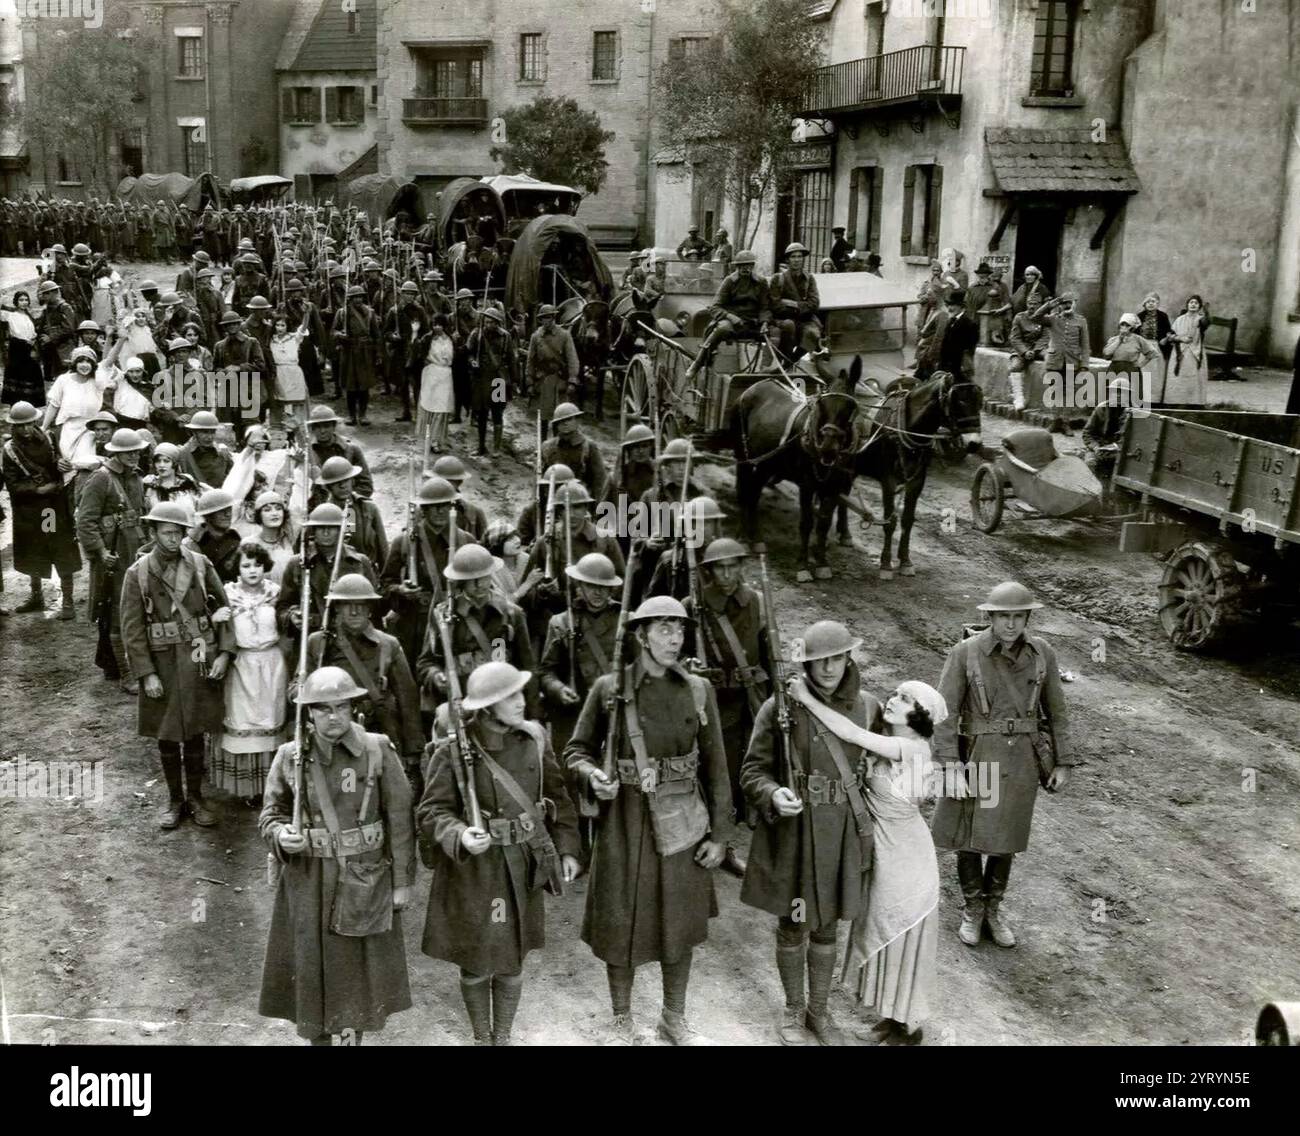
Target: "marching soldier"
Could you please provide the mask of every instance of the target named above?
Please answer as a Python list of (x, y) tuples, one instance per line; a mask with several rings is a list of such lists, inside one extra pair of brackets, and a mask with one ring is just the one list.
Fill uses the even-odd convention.
[(74, 307), (64, 296), (58, 283), (47, 278), (37, 288), (38, 303), (43, 307), (37, 323), (42, 368), (45, 376), (52, 379), (71, 369), (71, 352), (77, 344), (78, 315)]
[(470, 401), (478, 436), (477, 456), (486, 456), (486, 433), (489, 416), (493, 425), (493, 453), (501, 453), (504, 409), (512, 393), (518, 386), (518, 361), (514, 335), (506, 327), (506, 315), (494, 305), (484, 310), (481, 326), (471, 333), (467, 351), (471, 375)]
[(725, 848), (717, 838), (730, 816), (730, 790), (716, 702), (707, 682), (682, 670), (679, 661), (689, 617), (680, 603), (668, 597), (654, 597), (628, 616), (640, 651), (629, 665), (616, 658), (614, 671), (595, 680), (563, 757), (583, 796), (600, 806), (581, 938), (606, 965), (613, 1012), (611, 1041), (630, 1045), (636, 1040), (630, 1005), (636, 967), (657, 960), (662, 968), (663, 1007), (658, 1033), (677, 1046), (707, 1043), (685, 1020), (686, 999), (693, 949), (707, 939), (708, 921), (718, 910), (711, 872), (723, 859)]
[[(443, 573), (449, 559), (452, 536), (450, 525), (451, 506), (460, 500), (455, 488), (441, 477), (425, 479), (411, 505), (418, 510), (418, 521), (413, 532), (403, 531), (394, 538), (383, 566), (380, 583), (408, 662), (420, 658), (431, 604), (443, 601), (445, 589)], [(462, 548), (474, 542), (474, 537), (458, 525), (454, 537), (454, 547)], [(422, 695), (422, 706), (431, 714), (434, 705), (429, 695)], [(415, 543), (414, 556), (411, 549), (412, 536)]]
[[(326, 599), (333, 605), (331, 627), (309, 635), (307, 669), (329, 666), (343, 669), (367, 694), (355, 704), (357, 720), (373, 726), (377, 732), (384, 734), (402, 757), (409, 780), (416, 786), (425, 742), (421, 720), (419, 694), (407, 659), (398, 640), (372, 624), (373, 605), (383, 599), (364, 575), (351, 574), (338, 577)], [(297, 694), (291, 688), (290, 699)]]
[(207, 557), (182, 545), (190, 518), (183, 504), (162, 501), (144, 519), (153, 525), (153, 548), (126, 571), (121, 596), (121, 627), (132, 671), (138, 684), (138, 729), (141, 736), (156, 738), (170, 800), (159, 816), (159, 826), (165, 830), (177, 828), (187, 808), (195, 823), (205, 828), (217, 824), (217, 817), (204, 801), (201, 788), (204, 767), (205, 735), (221, 731), (225, 711), (222, 681), (235, 650), (235, 638), (222, 582)]
[(584, 435), (577, 420), (585, 413), (571, 401), (557, 405), (550, 419), (552, 437), (543, 442), (541, 453), (541, 465), (547, 467), (558, 463), (569, 466), (578, 481), (582, 482), (598, 501), (605, 499), (608, 479), (600, 450), (593, 440)]
[(641, 499), (644, 493), (654, 485), (655, 472), (654, 455), (654, 435), (649, 427), (638, 423), (629, 428), (622, 441), (614, 470), (608, 479), (604, 500), (613, 505), (620, 520), (617, 526), (617, 538), (625, 559), (629, 552), (633, 538), (630, 522), (634, 507)]
[[(272, 374), (260, 341), (251, 334), (238, 313), (226, 310), (219, 323), (223, 336), (213, 348), (213, 369), (218, 372), (229, 371), (254, 376), (259, 385), (257, 404), (260, 409), (267, 404), (261, 395), (271, 389), (270, 383), (263, 379)], [(239, 420), (241, 407), (223, 404), (220, 408), (222, 420), (234, 424)]]
[(562, 752), (572, 733), (579, 709), (597, 678), (610, 671), (619, 614), (616, 590), (624, 583), (610, 559), (601, 553), (589, 553), (572, 565), (565, 566), (565, 573), (573, 582), (573, 605), (552, 617), (547, 627), (540, 665), (540, 687), (548, 703), (553, 745)]
[(350, 462), (343, 456), (334, 456), (325, 460), (315, 481), (317, 488), (311, 497), (314, 504), (328, 499), (342, 510), (347, 507), (348, 525), (344, 538), (350, 546), (365, 555), (373, 565), (382, 566), (387, 560), (389, 545), (379, 508), (370, 498), (359, 496), (354, 490), (355, 480), (363, 471), (361, 467)]
[[(435, 741), (427, 768), (427, 786), (417, 809), (417, 824), (438, 849), (422, 945), (424, 954), (459, 966), (460, 986), (476, 1045), (508, 1045), (522, 992), (524, 957), (545, 944), (543, 889), (557, 894), (580, 873), (576, 814), (551, 745), (542, 726), (526, 717), (524, 690), (532, 676), (505, 662), (487, 662), (469, 675), (460, 709), (466, 716), (462, 743), (447, 737)], [(470, 766), (475, 799), (482, 811), (482, 827), (472, 827), (465, 766)], [(456, 749), (466, 743), (473, 749), (472, 763)], [(504, 919), (497, 913), (504, 901)]]
[(350, 465), (360, 467), (360, 472), (354, 475), (352, 490), (362, 497), (371, 497), (373, 493), (373, 479), (363, 452), (357, 444), (348, 438), (337, 436), (337, 426), (341, 421), (331, 408), (325, 405), (318, 404), (311, 407), (308, 423), (312, 439), (311, 447), (315, 465), (322, 466), (331, 457), (337, 456), (346, 458)]
[(690, 439), (676, 438), (669, 442), (658, 458), (656, 483), (644, 492), (640, 499), (640, 512), (644, 520), (643, 531), (648, 529), (649, 535), (645, 537), (637, 563), (638, 579), (633, 592), (637, 595), (647, 595), (649, 582), (654, 576), (659, 558), (680, 533), (684, 506), (694, 499), (704, 495), (702, 490), (693, 480), (687, 481), (687, 459), (692, 451)]
[(136, 694), (138, 685), (130, 675), (121, 625), (120, 599), (126, 571), (136, 559), (142, 541), (143, 489), (138, 468), (139, 455), (147, 446), (135, 431), (124, 428), (116, 430), (106, 448), (110, 458), (91, 474), (78, 501), (76, 519), (78, 541), (91, 566), (90, 595), (91, 619), (98, 624), (99, 636), (95, 662), (109, 679), (120, 679), (125, 692)]
[(196, 536), (186, 539), (186, 547), (205, 556), (212, 565), (223, 584), (235, 582), (239, 574), (240, 548), (242, 541), (239, 533), (232, 527), (234, 503), (233, 497), (223, 489), (218, 488), (205, 491), (198, 499), (194, 508), (194, 516), (200, 523)]
[(472, 476), (461, 460), (453, 455), (443, 455), (436, 460), (432, 469), (433, 475), (442, 478), (451, 484), (457, 493), (457, 517), (459, 526), (473, 536), (475, 542), (481, 543), (488, 527), (488, 518), (483, 509), (478, 505), (464, 498), (464, 483)]
[[(822, 1045), (844, 1045), (844, 1035), (828, 1009), (837, 957), (837, 922), (857, 918), (871, 869), (874, 843), (872, 824), (858, 779), (865, 751), (840, 741), (794, 698), (789, 698), (789, 726), (782, 722), (776, 698), (767, 699), (758, 713), (740, 776), (748, 801), (761, 819), (753, 836), (741, 902), (776, 915), (776, 962), (786, 1000), (777, 1029), (783, 1045), (808, 1045), (808, 1031)], [(879, 703), (860, 689), (860, 673), (851, 653), (862, 644), (842, 623), (827, 620), (810, 625), (795, 645), (794, 657), (801, 662), (809, 695), (869, 730), (879, 731), (882, 723)]]
[[(488, 661), (507, 661), (531, 674), (535, 670), (534, 654), (522, 609), (496, 591), (492, 576), (501, 568), (501, 560), (473, 542), (457, 550), (442, 572), (448, 583), (447, 598), (431, 607), (415, 675), (433, 709), (446, 700), (448, 689), (446, 667), (454, 664), (462, 690), (472, 670)], [(450, 636), (454, 658), (450, 661), (445, 658), (437, 620), (451, 619)], [(529, 718), (538, 718), (537, 682), (529, 681), (525, 692)]]
[[(743, 563), (749, 552), (738, 541), (724, 537), (708, 543), (698, 563), (699, 586), (683, 604), (694, 619), (694, 656), (706, 669), (702, 672), (715, 691), (731, 782), (737, 820), (746, 817), (746, 800), (740, 779), (741, 764), (758, 711), (768, 696), (772, 661), (761, 597), (743, 580)], [(745, 862), (733, 841), (729, 841), (722, 869), (741, 879), (745, 874)]]
[(515, 526), (522, 545), (525, 549), (530, 548), (540, 535), (539, 518), (543, 518), (541, 527), (543, 527), (552, 477), (556, 488), (575, 478), (573, 472), (567, 465), (557, 463), (543, 470), (543, 475), (537, 480), (537, 497), (522, 508)]
[(212, 487), (221, 487), (233, 467), (234, 460), (228, 448), (215, 440), (220, 423), (216, 415), (210, 411), (200, 410), (194, 413), (185, 428), (190, 432), (190, 438), (181, 449), (181, 454), (178, 465), (180, 471), (191, 477), (198, 483)]
[(411, 409), (412, 363), (408, 356), (422, 329), (430, 327), (430, 316), (419, 303), (419, 287), (412, 280), (401, 284), (399, 304), (390, 309), (384, 318), (384, 331), (389, 367), (389, 385), (397, 385), (402, 402), (402, 412), (398, 422), (413, 422)]
[[(1054, 651), (1044, 639), (1026, 633), (1031, 612), (1042, 607), (1024, 585), (1009, 580), (994, 587), (978, 610), (989, 613), (990, 626), (951, 648), (939, 681), (939, 692), (956, 713), (935, 728), (934, 749), (936, 762), (963, 763), (952, 792), (939, 800), (931, 826), (936, 848), (956, 850), (958, 874), (963, 897), (963, 913), (958, 935), (965, 945), (976, 946), (986, 925), (997, 946), (1015, 947), (1015, 933), (1000, 912), (1014, 855), (1027, 847), (1038, 784), (1053, 792), (1065, 789), (1075, 761), (1068, 736), (1068, 717)], [(983, 800), (980, 788), (996, 780), (999, 795)]]
[[(361, 574), (373, 584), (377, 582), (375, 571), (369, 558), (345, 544), (338, 548), (343, 522), (342, 510), (332, 503), (324, 503), (312, 510), (303, 525), (311, 530), (308, 537), (307, 569), (310, 573), (310, 596), (311, 606), (309, 630), (318, 630), (322, 625), (327, 598), (334, 580), (344, 575)], [(290, 635), (297, 635), (301, 626), (300, 600), (303, 565), (299, 556), (294, 556), (286, 564), (276, 605), (282, 628)], [(338, 575), (333, 573), (337, 555)]]
[(346, 395), (349, 413), (349, 425), (368, 425), (367, 413), (371, 391), (376, 381), (376, 368), (382, 352), (382, 340), (378, 316), (366, 302), (366, 289), (359, 285), (353, 285), (347, 289), (346, 306), (336, 313), (332, 327), (332, 340), (337, 359), (336, 366), (339, 382)]
[(471, 373), (469, 350), (470, 339), (479, 326), (479, 314), (474, 307), (475, 293), (468, 288), (462, 287), (457, 291), (449, 331), (453, 346), (453, 387), (454, 409), (453, 424), (461, 424), (463, 410), (467, 412), (471, 409)]
[[(317, 1045), (361, 1043), (365, 1032), (381, 1030), (389, 1015), (411, 1007), (400, 913), (407, 905), (415, 869), (411, 790), (390, 742), (381, 734), (367, 732), (353, 720), (353, 705), (367, 693), (339, 668), (324, 667), (309, 675), (297, 701), (311, 721), (303, 734), (301, 757), (294, 741), (281, 746), (268, 773), (259, 830), (280, 867), (261, 986), (259, 1014), (296, 1023), (298, 1035)], [(301, 794), (301, 828), (295, 825), (295, 797)]]
[(646, 591), (647, 595), (668, 594), (684, 602), (692, 590), (692, 557), (686, 554), (685, 545), (689, 542), (692, 548), (703, 550), (723, 535), (721, 527), (727, 516), (711, 497), (700, 496), (688, 501), (684, 511), (681, 532), (670, 542), (671, 552), (658, 557)]
[(578, 356), (571, 336), (567, 329), (556, 326), (556, 308), (551, 304), (542, 304), (537, 311), (537, 327), (529, 341), (526, 360), (525, 379), (530, 395), (530, 401), (540, 411), (543, 421), (550, 421), (561, 399), (576, 382), (578, 373)]

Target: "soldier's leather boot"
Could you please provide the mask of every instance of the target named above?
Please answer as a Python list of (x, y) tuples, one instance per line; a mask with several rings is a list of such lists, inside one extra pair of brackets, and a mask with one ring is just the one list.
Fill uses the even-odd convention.
[(985, 922), (995, 943), (1000, 947), (1011, 948), (1017, 944), (1014, 933), (1000, 913), (1000, 906), (1006, 890), (1014, 855), (1003, 855), (989, 855), (983, 879), (986, 897)]
[(209, 808), (203, 799), (201, 785), (203, 773), (204, 756), (201, 747), (194, 753), (190, 752), (192, 742), (187, 742), (184, 758), (184, 764), (187, 789), (187, 802), (188, 810), (195, 823), (202, 827), (214, 827), (218, 822), (218, 817), (215, 811)]
[(466, 981), (463, 977), (459, 985), (470, 1022), (475, 1045), (487, 1046), (492, 1044), (491, 1008), (492, 990), (491, 978), (483, 976), (475, 981)]
[(63, 583), (62, 594), (62, 605), (58, 618), (62, 621), (71, 621), (75, 619), (75, 608), (72, 582), (68, 580)]
[(803, 1026), (806, 1009), (805, 974), (806, 945), (802, 944), (796, 947), (778, 945), (776, 949), (777, 967), (784, 994), (784, 1004), (778, 1023), (778, 1035), (782, 1044), (804, 1046), (811, 1044), (813, 1040)]
[(161, 829), (169, 831), (178, 827), (184, 817), (185, 803), (182, 775), (182, 761), (179, 753), (165, 753), (160, 751), (160, 758), (169, 794), (169, 803), (158, 811), (158, 824)]
[(503, 434), (503, 426), (493, 426), (493, 453), (497, 454), (501, 453)]
[(966, 946), (975, 946), (980, 942), (984, 911), (984, 880), (980, 854), (975, 852), (959, 851), (957, 855), (958, 874), (963, 897), (963, 911), (961, 923), (958, 930), (958, 937)]
[(836, 943), (809, 943), (807, 958), (808, 983), (809, 993), (805, 1024), (820, 1044), (827, 1046), (840, 1046), (846, 1044), (844, 1033), (834, 1019), (828, 1005), (837, 953)]
[(690, 1026), (683, 1014), (664, 1007), (661, 1012), (657, 1032), (660, 1037), (671, 1042), (675, 1046), (699, 1046), (712, 1044), (710, 1040)]
[(601, 1043), (609, 1045), (630, 1046), (635, 1044), (636, 1034), (635, 1024), (630, 1013), (615, 1013)]
[(43, 611), (45, 607), (43, 590), (37, 586), (32, 588), (29, 598), (20, 605), (14, 609), (15, 613), (27, 613)]
[(492, 993), (492, 1041), (494, 1046), (507, 1046), (511, 1044), (511, 1033), (514, 1019), (522, 994), (522, 975), (506, 976), (494, 975), (491, 981)]

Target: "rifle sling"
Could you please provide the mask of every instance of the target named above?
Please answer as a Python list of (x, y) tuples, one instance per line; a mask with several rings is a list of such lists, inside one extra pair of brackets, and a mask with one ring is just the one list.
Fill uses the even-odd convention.
[[(313, 793), (327, 828), (336, 841), (335, 856), (341, 860), (352, 854), (344, 849), (340, 835), (342, 830), (329, 788), (319, 762), (313, 760), (309, 762)], [(365, 817), (368, 810), (380, 764), (380, 749), (367, 737), (364, 745), (367, 761), (366, 781), (361, 803), (357, 813), (357, 828), (367, 824)], [(363, 848), (357, 851), (367, 851)]]
[(865, 842), (872, 840), (872, 822), (856, 776), (851, 769), (841, 741), (837, 736), (825, 728), (819, 720), (809, 712), (809, 721), (818, 737), (825, 744), (847, 793), (859, 836)]
[(378, 682), (370, 670), (361, 659), (346, 633), (340, 631), (337, 637), (339, 646), (355, 676), (367, 690), (368, 695), (376, 710), (381, 706), (383, 700), (382, 653), (381, 654), (381, 677)]

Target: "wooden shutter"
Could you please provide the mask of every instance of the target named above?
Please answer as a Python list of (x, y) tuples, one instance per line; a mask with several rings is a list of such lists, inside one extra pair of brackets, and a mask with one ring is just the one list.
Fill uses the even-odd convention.
[(322, 121), (321, 112), (321, 88), (316, 87), (306, 88), (310, 92), (309, 97), (309, 113), (305, 121), (313, 123), (318, 123)]
[(668, 57), (670, 61), (675, 62), (683, 59), (685, 52), (683, 40), (678, 36), (669, 40), (668, 49)]
[(882, 169), (878, 166), (869, 171), (869, 212), (867, 238), (867, 249), (880, 254), (881, 209), (883, 194), (883, 184)]
[(862, 176), (865, 172), (863, 169), (855, 167), (850, 172), (848, 194), (848, 209), (846, 221), (846, 229), (848, 238), (856, 247), (857, 235), (857, 222), (859, 207), (859, 195)]
[(943, 177), (942, 166), (935, 165), (930, 168), (931, 172), (929, 205), (926, 224), (926, 255), (932, 258), (938, 257), (940, 227)]
[(282, 118), (284, 122), (296, 122), (294, 89), (290, 87), (281, 90), (281, 108)]
[(331, 123), (336, 123), (340, 121), (339, 102), (339, 89), (335, 87), (326, 87), (325, 94), (326, 122)]
[(916, 171), (916, 166), (906, 166), (904, 177), (904, 188), (900, 235), (900, 255), (907, 256), (912, 255), (912, 224)]

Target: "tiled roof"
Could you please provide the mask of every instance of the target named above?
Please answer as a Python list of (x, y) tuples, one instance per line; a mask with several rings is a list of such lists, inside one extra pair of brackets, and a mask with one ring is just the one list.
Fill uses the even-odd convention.
[(349, 165), (337, 173), (336, 179), (339, 183), (350, 181), (361, 176), (378, 173), (378, 144), (372, 146)]
[[(297, 71), (372, 71), (377, 69), (377, 0), (356, 0), (355, 32), (348, 32), (349, 15), (338, 0), (307, 0), (309, 8), (314, 3), (315, 15), (291, 63), (281, 65), (280, 70)], [(282, 52), (282, 61), (287, 53), (290, 36), (286, 36), (286, 51)], [(290, 35), (295, 23), (291, 22)]]
[(1105, 142), (1094, 142), (1092, 128), (985, 128), (985, 141), (998, 185), (1005, 192), (1090, 193), (1138, 193), (1141, 188), (1119, 129), (1108, 128)]

